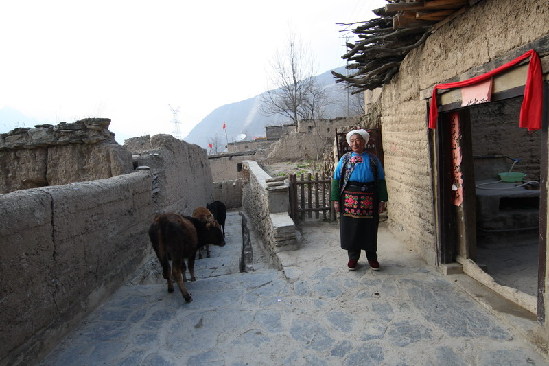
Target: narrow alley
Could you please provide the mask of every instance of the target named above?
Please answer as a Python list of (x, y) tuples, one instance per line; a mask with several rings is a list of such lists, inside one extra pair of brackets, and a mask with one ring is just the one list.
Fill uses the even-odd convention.
[[(226, 232), (227, 245), (223, 248), (212, 247), (212, 258), (197, 260), (197, 281), (187, 283), (194, 300), (187, 305), (178, 291), (168, 294), (156, 262), (145, 263), (131, 280), (89, 316), (42, 361), (41, 366), (148, 365), (152, 366), (199, 365), (349, 365), (549, 365), (547, 361), (508, 324), (495, 316), (458, 286), (461, 277), (443, 276), (396, 240), (382, 225), (379, 235), (379, 255), (382, 268), (380, 272), (372, 272), (363, 259), (357, 272), (349, 272), (346, 267), (346, 253), (339, 248), (337, 223), (311, 223), (302, 228), (300, 250), (279, 253), (278, 258), (284, 269), (280, 271), (267, 263), (268, 256), (254, 244), (253, 272), (240, 273), (239, 264), (242, 252), (242, 218), (237, 210), (228, 213)], [(517, 322), (532, 322), (519, 313), (514, 315)]]

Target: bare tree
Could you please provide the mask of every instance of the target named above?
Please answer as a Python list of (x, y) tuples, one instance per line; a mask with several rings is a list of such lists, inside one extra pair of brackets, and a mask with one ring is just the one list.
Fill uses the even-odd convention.
[(365, 114), (364, 95), (363, 91), (358, 93), (352, 94), (349, 93), (348, 98), (349, 98), (348, 105), (348, 116), (360, 116)]
[(270, 81), (273, 88), (262, 95), (261, 111), (268, 116), (281, 115), (289, 119), (292, 123), (296, 124), (301, 119), (313, 119), (322, 117), (322, 110), (327, 98), (323, 89), (318, 86), (313, 73), (314, 69), (312, 59), (303, 45), (292, 36), (290, 36), (287, 50), (283, 53), (277, 52), (272, 65), (273, 73)]
[(209, 138), (208, 141), (208, 146), (210, 149), (210, 155), (216, 155), (221, 151), (223, 150), (222, 142), (218, 135), (216, 133), (214, 136)]

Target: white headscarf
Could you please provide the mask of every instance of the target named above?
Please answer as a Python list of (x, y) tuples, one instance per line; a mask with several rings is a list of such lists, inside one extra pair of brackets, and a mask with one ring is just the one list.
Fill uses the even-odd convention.
[(366, 130), (362, 129), (357, 129), (359, 130), (352, 130), (347, 133), (346, 138), (347, 141), (349, 145), (351, 144), (350, 141), (351, 136), (355, 134), (360, 134), (365, 141), (366, 145), (367, 144), (369, 140), (369, 134)]

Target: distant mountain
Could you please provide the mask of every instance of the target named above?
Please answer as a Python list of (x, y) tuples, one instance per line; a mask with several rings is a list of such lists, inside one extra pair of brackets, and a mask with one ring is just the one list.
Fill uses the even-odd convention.
[[(227, 142), (234, 142), (238, 136), (244, 134), (248, 140), (258, 137), (265, 136), (265, 126), (286, 124), (291, 122), (281, 116), (265, 116), (260, 112), (261, 94), (252, 98), (222, 106), (215, 109), (193, 128), (184, 140), (202, 147), (206, 148), (210, 139), (216, 135), (222, 145)], [(325, 108), (324, 118), (334, 118), (348, 115), (348, 95), (344, 84), (337, 83), (329, 70), (315, 77), (318, 85), (324, 88), (330, 102)], [(345, 66), (333, 70), (345, 74)], [(222, 127), (225, 122), (226, 132)]]
[(10, 132), (9, 131), (15, 128), (22, 127), (34, 127), (34, 125), (40, 123), (36, 121), (36, 119), (25, 115), (19, 111), (13, 108), (9, 107), (2, 107), (0, 110), (0, 133)]

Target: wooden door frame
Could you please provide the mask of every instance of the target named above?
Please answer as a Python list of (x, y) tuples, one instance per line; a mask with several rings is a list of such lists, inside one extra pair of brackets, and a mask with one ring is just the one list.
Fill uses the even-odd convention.
[(543, 105), (541, 138), (540, 188), (539, 223), (538, 272), (537, 312), (538, 321), (543, 322), (545, 319), (545, 308), (544, 304), (545, 298), (546, 264), (546, 250), (547, 240), (546, 236), (547, 230), (547, 202), (548, 194), (547, 187), (548, 163), (548, 146), (549, 100), (549, 83), (544, 80), (543, 87)]
[(452, 190), (453, 176), (451, 175), (452, 167), (451, 154), (444, 153), (450, 151), (450, 129), (448, 121), (449, 114), (440, 112), (438, 126), (433, 135), (434, 139), (434, 148), (436, 176), (436, 204), (437, 230), (437, 260), (438, 264), (448, 264), (456, 261), (457, 251), (457, 239), (456, 214), (452, 204)]

